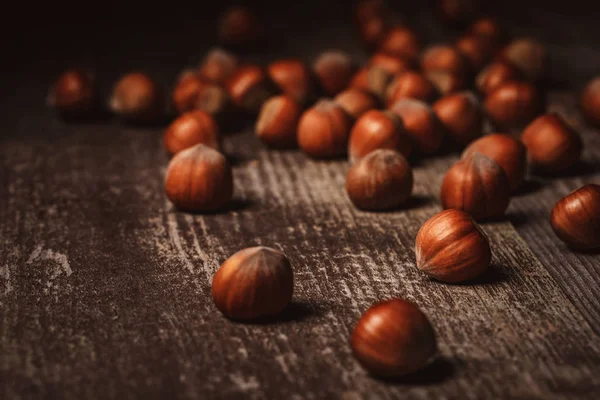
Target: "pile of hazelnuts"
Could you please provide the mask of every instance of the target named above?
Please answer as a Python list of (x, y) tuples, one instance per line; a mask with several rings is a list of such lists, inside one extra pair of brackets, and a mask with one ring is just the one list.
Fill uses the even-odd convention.
[[(221, 150), (220, 128), (226, 121), (250, 116), (255, 118), (255, 134), (268, 148), (298, 148), (314, 159), (348, 158), (351, 164), (345, 186), (350, 201), (359, 209), (369, 211), (396, 209), (406, 205), (413, 190), (413, 173), (410, 161), (416, 156), (433, 156), (443, 149), (462, 149), (462, 157), (447, 171), (441, 186), (441, 203), (444, 209), (426, 222), (417, 234), (415, 248), (417, 269), (441, 282), (458, 283), (474, 280), (487, 270), (492, 257), (489, 241), (478, 222), (503, 218), (512, 194), (521, 188), (528, 168), (534, 173), (557, 174), (572, 168), (580, 159), (583, 146), (580, 134), (558, 114), (545, 112), (544, 84), (549, 59), (544, 45), (531, 37), (510, 39), (493, 18), (477, 16), (475, 1), (438, 1), (438, 11), (444, 22), (465, 27), (457, 41), (423, 48), (418, 36), (408, 25), (395, 22), (394, 13), (380, 0), (364, 0), (355, 6), (355, 22), (360, 38), (372, 55), (361, 68), (344, 51), (332, 50), (320, 54), (310, 66), (297, 59), (277, 60), (266, 66), (242, 63), (232, 52), (218, 48), (209, 52), (198, 66), (180, 74), (167, 103), (158, 84), (141, 71), (127, 74), (115, 85), (108, 107), (127, 122), (150, 122), (159, 119), (166, 109), (178, 115), (164, 132), (163, 145), (173, 156), (165, 174), (166, 195), (179, 210), (205, 213), (225, 210), (233, 195), (234, 186), (231, 166)], [(399, 376), (422, 369), (438, 351), (434, 331), (428, 319), (414, 303), (397, 298), (373, 305), (357, 323), (350, 344), (357, 359), (368, 371), (379, 376)], [(222, 264), (213, 279), (212, 294), (217, 308), (232, 320), (252, 320), (279, 315), (293, 299), (293, 270), (284, 253), (267, 247), (252, 247), (237, 252)], [(600, 249), (600, 186), (589, 184), (564, 197), (551, 212), (551, 224), (558, 237), (572, 248), (586, 250)], [(52, 87), (50, 100), (63, 116), (84, 116), (98, 106), (93, 77), (85, 71), (71, 70), (61, 75)], [(258, 17), (246, 7), (233, 7), (219, 23), (219, 38), (229, 46), (249, 46), (258, 42), (264, 33)], [(600, 76), (588, 84), (581, 97), (581, 108), (588, 122), (600, 127)], [(497, 132), (482, 136), (486, 119)]]

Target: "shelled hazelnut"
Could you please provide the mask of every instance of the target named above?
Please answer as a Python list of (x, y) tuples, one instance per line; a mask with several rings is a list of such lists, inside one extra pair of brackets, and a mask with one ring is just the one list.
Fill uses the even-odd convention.
[(263, 104), (255, 126), (255, 131), (260, 140), (269, 146), (275, 148), (290, 148), (297, 146), (296, 133), (300, 116), (302, 112), (302, 107), (291, 97), (284, 95), (272, 97)]
[(276, 93), (277, 89), (265, 70), (259, 66), (253, 65), (245, 65), (237, 68), (236, 72), (229, 78), (226, 84), (226, 89), (231, 98), (234, 105), (244, 111), (251, 113), (257, 113), (265, 101)]
[(600, 76), (588, 82), (581, 96), (580, 105), (586, 119), (593, 125), (600, 127)]
[(536, 169), (545, 172), (560, 172), (566, 170), (571, 167), (579, 161), (583, 147), (581, 136), (558, 115), (554, 113), (550, 113), (539, 117), (526, 127), (521, 136), (521, 140), (526, 147), (530, 164)]
[(179, 114), (197, 109), (202, 110), (214, 116), (224, 115), (230, 107), (230, 98), (226, 91), (220, 86), (212, 82), (193, 73), (186, 73), (177, 83), (172, 94), (172, 103), (175, 109)]
[(341, 156), (346, 153), (349, 134), (352, 124), (352, 118), (342, 107), (332, 100), (323, 99), (318, 101), (315, 105), (304, 112), (301, 117), (298, 125), (297, 134), (297, 140), (300, 147), (303, 151), (313, 157), (320, 158), (328, 158)]
[(436, 153), (440, 149), (444, 137), (443, 130), (439, 121), (432, 108), (424, 102), (412, 99), (403, 99), (390, 106), (389, 110), (401, 118), (406, 133), (415, 145), (419, 153), (429, 155)]
[(360, 318), (353, 331), (351, 339), (351, 345), (354, 356), (367, 371), (376, 376), (385, 377), (398, 377), (421, 370), (427, 365), (437, 352), (437, 344), (434, 330), (426, 315), (413, 303), (402, 299), (392, 299), (377, 303), (369, 308)]
[(385, 210), (397, 208), (406, 202), (411, 196), (413, 184), (413, 174), (410, 165), (404, 156), (394, 150), (384, 149), (378, 149), (369, 153), (354, 164), (348, 172), (346, 180), (346, 190), (349, 198), (356, 207), (363, 210)]
[(348, 146), (348, 152), (351, 163), (358, 160), (376, 149), (391, 149), (399, 152), (406, 157), (412, 152), (413, 146), (412, 142), (405, 132), (401, 119), (393, 113), (389, 111), (370, 110), (364, 113), (356, 122), (350, 133), (350, 138)]
[(469, 92), (459, 92), (444, 96), (433, 104), (433, 109), (445, 130), (457, 144), (464, 146), (483, 134), (483, 114), (479, 102), (474, 94)]
[(238, 60), (236, 56), (225, 50), (218, 48), (214, 48), (208, 52), (198, 67), (198, 72), (199, 76), (214, 82), (220, 85), (224, 85), (227, 80), (233, 75), (238, 65)]
[(212, 294), (216, 307), (227, 317), (233, 320), (247, 321), (279, 315), (291, 301), (293, 296), (293, 270), (289, 261), (283, 253), (277, 250), (262, 246), (243, 249), (234, 254), (223, 263), (215, 275), (212, 282)]
[(63, 72), (52, 85), (49, 91), (48, 98), (48, 105), (54, 107), (60, 115), (66, 118), (77, 118), (89, 116), (97, 108), (97, 96), (94, 77), (92, 73), (86, 70), (78, 69), (71, 69)]
[(506, 134), (495, 133), (483, 137), (472, 142), (464, 151), (462, 157), (465, 158), (477, 152), (495, 161), (502, 167), (506, 174), (512, 191), (516, 191), (523, 182), (526, 170), (527, 162), (527, 151), (525, 147), (521, 142)]
[(495, 50), (499, 47), (503, 40), (504, 33), (501, 27), (497, 21), (489, 17), (481, 17), (473, 22), (468, 30), (468, 34), (476, 36), (484, 40), (491, 50)]
[(588, 184), (572, 192), (557, 202), (552, 211), (551, 216), (551, 225), (556, 235), (571, 248), (581, 250), (595, 250), (600, 248), (600, 186), (593, 184)]
[(420, 51), (420, 44), (416, 34), (409, 28), (402, 26), (396, 26), (388, 30), (379, 44), (378, 51), (402, 58), (409, 61), (417, 59)]
[(417, 265), (419, 269), (435, 279), (449, 283), (458, 283), (474, 279), (487, 270), (491, 261), (492, 255), (487, 237), (470, 215), (463, 211), (454, 209), (449, 209), (436, 214), (423, 225), (417, 235), (415, 248)]
[(437, 45), (427, 48), (422, 54), (420, 63), (423, 71), (438, 71), (440, 70), (453, 72), (459, 74), (465, 74), (467, 70), (467, 65), (465, 57), (454, 47), (447, 45)]
[(328, 96), (334, 96), (346, 88), (353, 76), (356, 70), (355, 64), (352, 59), (347, 53), (337, 50), (330, 50), (322, 53), (316, 60), (313, 65), (313, 69), (322, 88)]
[(486, 66), (476, 77), (475, 85), (478, 91), (485, 96), (486, 96), (503, 84), (512, 81), (517, 81), (522, 79), (521, 73), (511, 64), (500, 61), (496, 61)]
[(168, 166), (165, 181), (165, 189), (168, 198), (177, 208), (184, 211), (201, 212), (214, 212), (224, 208), (230, 202), (233, 192), (233, 178), (231, 169), (225, 157), (217, 151), (203, 144), (198, 144), (179, 152), (173, 157)]
[(154, 122), (164, 115), (165, 102), (163, 96), (163, 92), (154, 80), (144, 73), (140, 72), (132, 72), (121, 77), (114, 87), (112, 93), (109, 104), (110, 109), (116, 114), (128, 122), (143, 123)]
[(521, 128), (528, 123), (544, 110), (544, 102), (542, 95), (534, 85), (528, 82), (510, 81), (499, 85), (485, 97), (484, 105), (487, 115), (493, 124), (500, 130), (506, 131), (517, 130)]
[(368, 62), (368, 67), (378, 67), (383, 69), (391, 74), (399, 74), (409, 70), (412, 68), (412, 63), (400, 57), (392, 55), (385, 53), (379, 52), (371, 56)]
[(425, 76), (420, 73), (411, 71), (407, 71), (395, 77), (386, 89), (386, 101), (388, 106), (402, 99), (409, 98), (420, 100), (427, 102), (433, 101), (438, 95), (438, 93), (435, 87)]
[(207, 113), (201, 110), (196, 110), (184, 113), (172, 122), (170, 126), (167, 128), (163, 137), (163, 143), (165, 148), (169, 153), (174, 154), (187, 148), (192, 147), (198, 144), (203, 144), (216, 150), (220, 149), (219, 140), (219, 130), (217, 125), (213, 118)]
[(277, 84), (282, 92), (292, 98), (298, 103), (302, 105), (306, 105), (315, 100), (316, 86), (315, 78), (312, 73), (309, 67), (301, 61), (293, 59), (286, 59), (272, 62), (267, 69), (271, 80)]
[(349, 88), (340, 93), (335, 97), (334, 101), (338, 104), (350, 115), (355, 119), (357, 119), (367, 111), (378, 107), (378, 101), (373, 95), (363, 90), (353, 88)]
[(437, 3), (438, 14), (445, 23), (455, 26), (463, 26), (473, 20), (477, 15), (480, 9), (480, 5), (479, 0), (438, 0)]
[(548, 59), (548, 55), (543, 44), (532, 38), (518, 38), (509, 43), (503, 50), (501, 58), (512, 64), (523, 73), (530, 81), (537, 81), (545, 78), (545, 74), (547, 69)]
[(464, 75), (450, 71), (436, 70), (424, 72), (426, 77), (435, 87), (440, 94), (444, 96), (453, 93), (466, 89), (467, 85), (467, 81)]
[(492, 50), (483, 39), (475, 35), (465, 35), (458, 39), (456, 43), (456, 48), (468, 62), (470, 70), (474, 72), (479, 71), (490, 62), (493, 56)]
[(502, 217), (507, 209), (510, 199), (510, 185), (507, 175), (501, 166), (493, 160), (477, 152), (473, 152), (459, 161), (450, 168), (444, 178), (441, 189), (441, 201), (445, 209), (458, 209), (468, 213), (477, 220), (482, 220)]
[(264, 38), (264, 27), (254, 11), (244, 6), (237, 5), (228, 8), (223, 14), (218, 21), (218, 28), (217, 32), (219, 42), (224, 45), (239, 48), (255, 45)]

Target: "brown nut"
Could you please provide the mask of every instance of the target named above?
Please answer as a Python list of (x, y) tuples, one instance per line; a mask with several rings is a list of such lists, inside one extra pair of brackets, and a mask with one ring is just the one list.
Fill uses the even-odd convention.
[(394, 150), (384, 149), (377, 149), (362, 158), (351, 167), (346, 177), (346, 190), (349, 198), (357, 208), (365, 210), (386, 210), (396, 208), (405, 203), (411, 196), (413, 184), (413, 176), (412, 169), (404, 156)]
[(214, 82), (222, 86), (234, 73), (238, 65), (238, 60), (236, 56), (225, 50), (218, 48), (216, 48), (209, 51), (200, 64), (198, 68), (198, 72), (199, 76)]
[(353, 60), (347, 53), (337, 50), (329, 50), (321, 54), (316, 60), (313, 65), (313, 69), (324, 92), (329, 96), (334, 96), (346, 88), (351, 80), (356, 70)]
[(249, 113), (257, 113), (260, 109), (263, 103), (277, 92), (275, 85), (270, 79), (264, 69), (255, 65), (247, 65), (238, 67), (236, 71), (226, 83), (226, 89), (232, 100), (233, 104), (242, 110)]
[(249, 8), (237, 5), (228, 8), (220, 18), (218, 22), (218, 28), (217, 32), (219, 42), (224, 45), (238, 48), (256, 45), (264, 36), (264, 28), (261, 22), (255, 13)]
[(155, 81), (145, 74), (140, 72), (133, 72), (122, 77), (114, 86), (109, 104), (110, 109), (116, 114), (125, 120), (130, 122), (141, 123), (154, 122), (164, 115), (164, 103), (163, 93)]
[(475, 72), (479, 71), (490, 62), (493, 56), (492, 48), (486, 43), (484, 39), (474, 35), (467, 35), (460, 38), (456, 43), (456, 48), (469, 63), (470, 70)]
[(485, 96), (486, 96), (503, 84), (512, 81), (520, 80), (522, 77), (520, 72), (511, 64), (502, 61), (498, 61), (490, 64), (483, 69), (476, 77), (475, 85), (478, 91)]
[(439, 121), (432, 108), (424, 102), (412, 99), (403, 99), (390, 106), (389, 110), (401, 118), (406, 133), (415, 145), (420, 154), (430, 155), (435, 153), (440, 149), (444, 137), (443, 130)]
[(195, 74), (187, 73), (180, 78), (175, 87), (172, 94), (172, 102), (175, 109), (179, 114), (198, 109), (206, 112), (214, 116), (224, 115), (230, 107), (230, 100), (229, 96), (225, 90), (217, 84), (200, 77)]
[(438, 13), (442, 21), (450, 25), (457, 26), (463, 26), (473, 20), (477, 15), (480, 9), (480, 5), (479, 0), (438, 0), (437, 3)]
[(354, 162), (377, 149), (391, 149), (399, 152), (406, 157), (412, 152), (413, 146), (412, 142), (405, 132), (401, 119), (393, 113), (389, 111), (370, 110), (363, 114), (356, 122), (350, 133), (350, 138), (348, 146), (348, 153), (351, 162)]
[(430, 219), (422, 226), (417, 235), (415, 248), (417, 265), (419, 269), (437, 280), (449, 283), (458, 283), (474, 279), (486, 271), (491, 261), (492, 255), (487, 237), (470, 215), (463, 211), (454, 209), (448, 209), (437, 214)]
[(365, 91), (369, 91), (368, 82), (368, 74), (369, 68), (365, 67), (362, 67), (355, 73), (349, 83), (348, 88), (352, 88), (359, 89)]
[(480, 153), (495, 161), (502, 167), (506, 174), (512, 191), (516, 191), (523, 182), (526, 170), (527, 158), (527, 151), (525, 147), (521, 142), (506, 134), (495, 133), (483, 137), (472, 142), (464, 151), (462, 157), (465, 158), (476, 152)]
[(351, 341), (351, 345), (354, 356), (367, 371), (376, 376), (385, 377), (398, 377), (421, 370), (427, 365), (437, 352), (437, 344), (434, 330), (425, 314), (414, 304), (408, 301), (400, 299), (393, 299), (378, 303), (370, 307), (361, 317), (353, 331)]
[(474, 94), (467, 92), (460, 92), (447, 95), (438, 100), (433, 106), (433, 109), (445, 130), (458, 145), (465, 146), (483, 134), (483, 114), (479, 102)]
[(304, 105), (312, 102), (315, 98), (315, 78), (308, 66), (299, 60), (291, 59), (286, 59), (273, 62), (267, 68), (269, 75), (273, 82), (278, 85), (281, 91), (295, 100), (299, 104)]
[(165, 181), (166, 194), (170, 201), (180, 210), (196, 212), (214, 212), (224, 208), (230, 202), (233, 192), (233, 180), (231, 168), (225, 157), (217, 151), (203, 144), (198, 144), (177, 153), (170, 162), (167, 169)]
[(541, 113), (544, 107), (544, 101), (538, 89), (532, 84), (527, 82), (510, 81), (500, 85), (488, 94), (485, 99), (484, 105), (487, 115), (493, 124), (500, 130), (508, 131), (520, 129)]
[(502, 29), (496, 20), (489, 17), (481, 17), (473, 22), (468, 31), (469, 34), (476, 36), (484, 40), (489, 47), (494, 50), (498, 48), (501, 43), (502, 43), (504, 34)]
[(234, 320), (246, 321), (260, 318), (276, 316), (282, 312), (292, 300), (293, 292), (293, 272), (291, 264), (284, 254), (277, 250), (262, 246), (243, 249), (234, 254), (223, 263), (215, 275), (212, 282), (212, 294), (216, 307), (227, 317)]
[(199, 110), (184, 113), (180, 116), (167, 128), (163, 137), (163, 144), (166, 150), (171, 154), (175, 154), (187, 148), (192, 147), (198, 144), (203, 144), (216, 150), (220, 149), (219, 140), (219, 132), (218, 127), (213, 118), (206, 112)]
[(571, 248), (581, 250), (595, 250), (600, 248), (600, 186), (593, 184), (588, 184), (574, 191), (556, 203), (551, 214), (551, 225), (556, 235)]
[(389, 27), (389, 9), (383, 0), (364, 0), (357, 3), (354, 9), (354, 21), (358, 31), (361, 40), (367, 49), (373, 49), (381, 40)]
[(407, 71), (394, 78), (387, 88), (386, 93), (387, 106), (391, 105), (401, 99), (410, 98), (429, 102), (435, 99), (439, 95), (435, 87), (425, 76), (420, 73), (411, 71)]
[(378, 107), (378, 101), (373, 95), (363, 90), (353, 88), (349, 88), (337, 95), (334, 100), (338, 104), (350, 115), (355, 119), (357, 119), (367, 111)]
[(401, 26), (396, 26), (387, 31), (387, 32), (379, 44), (378, 51), (402, 58), (411, 61), (417, 59), (420, 51), (420, 44), (416, 34), (409, 28)]
[(600, 127), (600, 77), (597, 77), (588, 82), (581, 96), (580, 105), (584, 115), (589, 122), (594, 125)]
[(445, 45), (437, 45), (427, 48), (421, 57), (421, 67), (423, 71), (438, 71), (440, 70), (453, 72), (457, 74), (465, 74), (467, 70), (467, 65), (465, 57), (454, 47)]
[(441, 201), (445, 209), (458, 209), (468, 213), (477, 220), (495, 219), (503, 216), (508, 206), (510, 199), (510, 185), (506, 174), (502, 167), (493, 160), (476, 151), (456, 163), (449, 170), (444, 178), (441, 189)]
[(260, 140), (269, 146), (275, 148), (291, 148), (297, 146), (296, 133), (300, 116), (302, 112), (302, 108), (295, 100), (288, 96), (283, 95), (273, 97), (263, 104), (261, 111), (256, 122), (255, 131)]
[(529, 80), (536, 81), (545, 78), (548, 61), (548, 56), (545, 47), (537, 40), (530, 38), (520, 38), (514, 40), (505, 47), (502, 52), (501, 58), (512, 64), (523, 73)]
[(369, 60), (368, 65), (370, 67), (377, 67), (382, 69), (386, 71), (391, 74), (398, 74), (402, 73), (411, 69), (412, 65), (410, 62), (400, 57), (391, 55), (386, 53), (379, 52), (374, 54)]
[(550, 113), (539, 117), (530, 124), (523, 132), (521, 136), (521, 140), (527, 149), (529, 161), (532, 167), (544, 172), (561, 172), (573, 166), (579, 161), (583, 147), (581, 136), (558, 115), (554, 113)]
[(313, 157), (320, 158), (326, 158), (342, 156), (346, 153), (349, 134), (352, 124), (351, 116), (346, 113), (343, 108), (332, 100), (322, 99), (316, 103), (313, 107), (304, 112), (301, 117), (298, 125), (297, 136), (298, 144), (303, 151)]
[(426, 77), (434, 86), (441, 95), (445, 95), (463, 90), (467, 88), (467, 83), (464, 75), (450, 71), (436, 70), (424, 72)]
[(54, 107), (60, 115), (66, 118), (76, 118), (89, 116), (95, 109), (97, 105), (97, 96), (94, 77), (89, 71), (78, 69), (71, 69), (62, 73), (51, 86), (48, 96), (48, 105)]

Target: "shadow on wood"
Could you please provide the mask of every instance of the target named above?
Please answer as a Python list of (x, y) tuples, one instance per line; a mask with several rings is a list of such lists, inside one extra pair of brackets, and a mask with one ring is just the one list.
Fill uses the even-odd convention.
[(438, 384), (451, 378), (456, 374), (456, 363), (445, 357), (441, 356), (437, 358), (422, 370), (417, 372), (406, 375), (400, 378), (375, 378), (392, 385), (407, 386), (424, 386)]

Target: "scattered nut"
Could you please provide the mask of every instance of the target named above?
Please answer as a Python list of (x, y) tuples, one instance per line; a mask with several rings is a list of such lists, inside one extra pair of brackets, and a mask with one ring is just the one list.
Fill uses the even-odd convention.
[(457, 49), (451, 46), (443, 45), (436, 45), (426, 49), (421, 57), (421, 67), (423, 71), (438, 71), (440, 70), (453, 72), (457, 74), (465, 74), (467, 70), (467, 66), (465, 58)]
[(175, 154), (187, 148), (193, 147), (198, 144), (203, 144), (216, 150), (220, 149), (219, 140), (219, 132), (218, 127), (213, 118), (208, 113), (199, 110), (184, 113), (180, 116), (167, 128), (163, 137), (163, 143), (166, 150), (171, 154)]
[(388, 31), (381, 41), (379, 45), (378, 51), (402, 58), (411, 61), (417, 59), (420, 51), (420, 45), (416, 34), (409, 28), (401, 26), (396, 26)]
[(263, 39), (264, 33), (264, 28), (261, 22), (255, 13), (250, 9), (246, 7), (237, 5), (228, 8), (218, 21), (218, 39), (224, 45), (239, 48), (256, 45), (259, 41)]
[(262, 108), (256, 123), (255, 130), (257, 136), (265, 143), (269, 146), (275, 148), (291, 148), (297, 146), (296, 133), (300, 116), (302, 112), (302, 108), (295, 100), (288, 96), (283, 95), (273, 97), (263, 104)]
[(406, 133), (414, 143), (417, 149), (421, 154), (430, 155), (436, 153), (442, 145), (444, 136), (442, 127), (436, 115), (431, 107), (424, 102), (412, 99), (403, 99), (390, 106), (389, 110), (399, 116), (403, 122)]
[(279, 87), (282, 92), (295, 100), (298, 104), (305, 105), (311, 102), (315, 99), (315, 78), (309, 68), (301, 61), (293, 59), (286, 59), (271, 63), (268, 67), (268, 72), (270, 77)]
[(502, 58), (512, 64), (525, 74), (528, 79), (535, 81), (545, 78), (548, 61), (548, 56), (545, 47), (537, 40), (530, 38), (520, 38), (514, 40), (505, 47), (502, 53)]
[(163, 92), (155, 82), (146, 74), (139, 72), (133, 72), (122, 77), (113, 88), (112, 94), (109, 105), (110, 109), (116, 114), (129, 122), (142, 123), (154, 122), (164, 115), (164, 103)]
[(450, 71), (436, 70), (424, 72), (426, 77), (435, 87), (440, 94), (444, 96), (453, 93), (464, 90), (467, 86), (467, 83), (464, 75)]
[(61, 116), (67, 118), (79, 118), (88, 116), (95, 110), (96, 106), (97, 97), (94, 77), (89, 71), (77, 69), (71, 69), (62, 73), (53, 84), (50, 89), (48, 97), (48, 104), (56, 109)]
[(297, 132), (297, 138), (299, 146), (303, 151), (311, 156), (319, 158), (327, 158), (341, 156), (346, 153), (349, 134), (352, 124), (351, 116), (339, 105), (335, 101), (323, 99), (319, 101), (311, 108), (304, 112), (300, 119)]
[(347, 87), (354, 74), (356, 69), (351, 57), (344, 52), (336, 50), (331, 50), (323, 53), (318, 57), (314, 63), (313, 68), (324, 92), (329, 96), (334, 96), (343, 90)]
[(521, 73), (513, 66), (508, 63), (499, 61), (490, 64), (483, 69), (477, 76), (475, 83), (478, 91), (485, 96), (486, 96), (503, 84), (512, 81), (521, 80)]
[(230, 106), (230, 100), (229, 96), (225, 90), (217, 84), (200, 77), (195, 74), (187, 74), (179, 80), (174, 89), (172, 95), (172, 102), (176, 110), (179, 114), (198, 109), (206, 112), (214, 116), (220, 116), (226, 114)]
[(597, 77), (592, 80), (588, 82), (581, 96), (580, 104), (584, 115), (589, 122), (595, 126), (600, 127), (600, 77)]
[(237, 57), (231, 53), (219, 48), (215, 48), (208, 52), (202, 61), (198, 68), (198, 74), (202, 77), (223, 86), (234, 73), (238, 65)]
[(490, 62), (493, 56), (492, 50), (485, 41), (485, 40), (475, 35), (467, 35), (460, 38), (456, 43), (456, 48), (469, 63), (470, 70), (475, 72), (479, 71)]
[(355, 119), (357, 119), (367, 111), (378, 107), (378, 102), (375, 97), (366, 91), (353, 88), (349, 88), (342, 92), (335, 97), (334, 101), (338, 104), (350, 115)]
[(413, 146), (412, 142), (405, 132), (401, 119), (393, 113), (389, 111), (370, 110), (364, 113), (356, 122), (351, 131), (348, 150), (351, 163), (365, 156), (374, 150), (379, 149), (391, 149), (399, 152), (406, 157), (412, 152)]
[(274, 84), (270, 79), (264, 69), (255, 65), (246, 65), (238, 67), (236, 71), (226, 83), (226, 88), (235, 106), (246, 112), (253, 113), (257, 113), (260, 109), (263, 103), (277, 92)]
[(516, 130), (520, 129), (541, 113), (544, 107), (544, 101), (541, 94), (533, 84), (526, 82), (510, 81), (499, 85), (485, 97), (484, 105), (487, 115), (491, 121), (499, 130), (508, 131)]
[(433, 106), (433, 109), (445, 130), (457, 144), (464, 146), (483, 134), (483, 114), (479, 102), (474, 94), (467, 92), (460, 92), (447, 95), (438, 100)]
[(392, 82), (389, 85), (386, 91), (387, 105), (389, 106), (401, 99), (410, 98), (420, 100), (427, 102), (431, 101), (437, 97), (438, 93), (435, 87), (425, 76), (417, 72), (407, 71), (394, 78)]
[(556, 235), (571, 248), (581, 250), (595, 250), (600, 248), (600, 186), (593, 184), (588, 184), (574, 191), (560, 200), (554, 207), (551, 214), (551, 225)]

